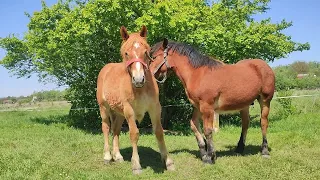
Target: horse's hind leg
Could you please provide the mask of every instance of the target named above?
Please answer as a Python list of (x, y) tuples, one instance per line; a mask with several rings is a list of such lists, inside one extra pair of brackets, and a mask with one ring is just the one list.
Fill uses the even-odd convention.
[(240, 113), (240, 114), (242, 121), (242, 130), (240, 138), (238, 142), (238, 143), (237, 147), (235, 151), (238, 153), (243, 153), (245, 145), (245, 143), (247, 132), (249, 125), (249, 107), (245, 107), (247, 108), (241, 110)]
[(270, 109), (270, 100), (261, 99), (263, 98), (261, 97), (260, 96), (259, 100), (261, 111), (261, 118), (260, 120), (262, 133), (262, 137), (263, 139), (261, 149), (262, 156), (267, 157), (269, 157), (268, 144), (266, 134), (267, 134), (268, 122), (268, 117)]
[(202, 159), (202, 160), (206, 157), (207, 153), (206, 148), (206, 144), (203, 137), (200, 132), (201, 130), (200, 131), (199, 119), (201, 114), (200, 113), (198, 109), (194, 108), (193, 109), (193, 113), (191, 121), (190, 119), (190, 123), (191, 129), (192, 129), (197, 140), (199, 149), (200, 151), (200, 155)]
[(149, 113), (151, 120), (153, 128), (153, 129), (155, 133), (159, 148), (162, 160), (164, 161), (165, 165), (167, 170), (174, 170), (174, 163), (172, 159), (170, 158), (165, 144), (164, 137), (163, 129), (161, 123), (161, 108), (160, 103), (156, 103), (154, 107), (149, 111)]
[(133, 151), (132, 152), (132, 159), (131, 157), (132, 168), (133, 174), (138, 174), (142, 173), (142, 169), (140, 163), (140, 159), (138, 153), (138, 149), (137, 145), (139, 138), (139, 130), (137, 127), (135, 120), (135, 116), (134, 111), (130, 105), (129, 104), (125, 104), (127, 105), (124, 105), (124, 114), (129, 126), (130, 141), (131, 141)]
[(100, 106), (100, 113), (102, 120), (102, 130), (104, 137), (104, 161), (106, 164), (110, 162), (112, 159), (111, 152), (110, 154), (109, 140), (110, 122), (110, 118), (109, 120), (110, 115), (108, 109), (107, 110), (104, 106)]
[(123, 161), (123, 157), (120, 153), (119, 146), (119, 137), (121, 130), (122, 125), (124, 120), (124, 117), (120, 115), (116, 115), (116, 116), (112, 123), (113, 137), (113, 151), (112, 156), (113, 154), (113, 160), (117, 162), (121, 162)]

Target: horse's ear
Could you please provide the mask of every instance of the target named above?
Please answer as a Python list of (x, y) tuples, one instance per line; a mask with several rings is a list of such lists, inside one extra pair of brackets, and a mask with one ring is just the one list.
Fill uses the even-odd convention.
[(142, 37), (146, 37), (147, 35), (147, 29), (145, 25), (143, 25), (140, 31), (140, 36)]
[(168, 39), (164, 38), (163, 43), (163, 49), (166, 49), (168, 44)]
[(121, 26), (120, 31), (121, 36), (123, 40), (127, 40), (129, 37), (129, 35), (126, 28), (123, 26)]

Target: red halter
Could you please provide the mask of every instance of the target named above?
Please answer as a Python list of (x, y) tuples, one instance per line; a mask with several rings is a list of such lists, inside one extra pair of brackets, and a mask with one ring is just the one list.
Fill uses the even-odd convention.
[(138, 58), (134, 58), (126, 62), (126, 66), (128, 69), (128, 65), (129, 67), (132, 63), (136, 62), (138, 62), (142, 63), (142, 65), (146, 67), (148, 70), (148, 66), (147, 65), (142, 59)]

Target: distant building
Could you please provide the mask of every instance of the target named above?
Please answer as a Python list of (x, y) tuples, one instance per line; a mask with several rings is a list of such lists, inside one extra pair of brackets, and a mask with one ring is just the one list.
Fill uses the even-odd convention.
[(4, 104), (14, 104), (14, 102), (10, 99), (6, 99), (1, 102)]
[(305, 77), (309, 76), (309, 74), (298, 74), (297, 77), (299, 79), (301, 79)]
[(37, 96), (33, 96), (32, 101), (31, 99), (31, 103), (35, 103), (38, 99)]

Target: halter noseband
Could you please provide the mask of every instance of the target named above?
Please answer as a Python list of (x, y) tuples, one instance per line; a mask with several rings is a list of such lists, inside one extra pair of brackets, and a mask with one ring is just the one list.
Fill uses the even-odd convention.
[(132, 64), (135, 62), (139, 62), (144, 66), (145, 66), (146, 69), (148, 69), (148, 66), (142, 59), (138, 58), (134, 58), (128, 61), (126, 61), (126, 66), (127, 68)]
[[(170, 68), (171, 68), (171, 67), (168, 62), (167, 58), (168, 54), (168, 49), (167, 47), (164, 51), (164, 58), (162, 62), (157, 66), (153, 72), (153, 74), (154, 76), (163, 65), (164, 64), (166, 65), (167, 69)], [(167, 78), (166, 73), (164, 74), (164, 78), (160, 81), (155, 78), (158, 83), (164, 83)]]

